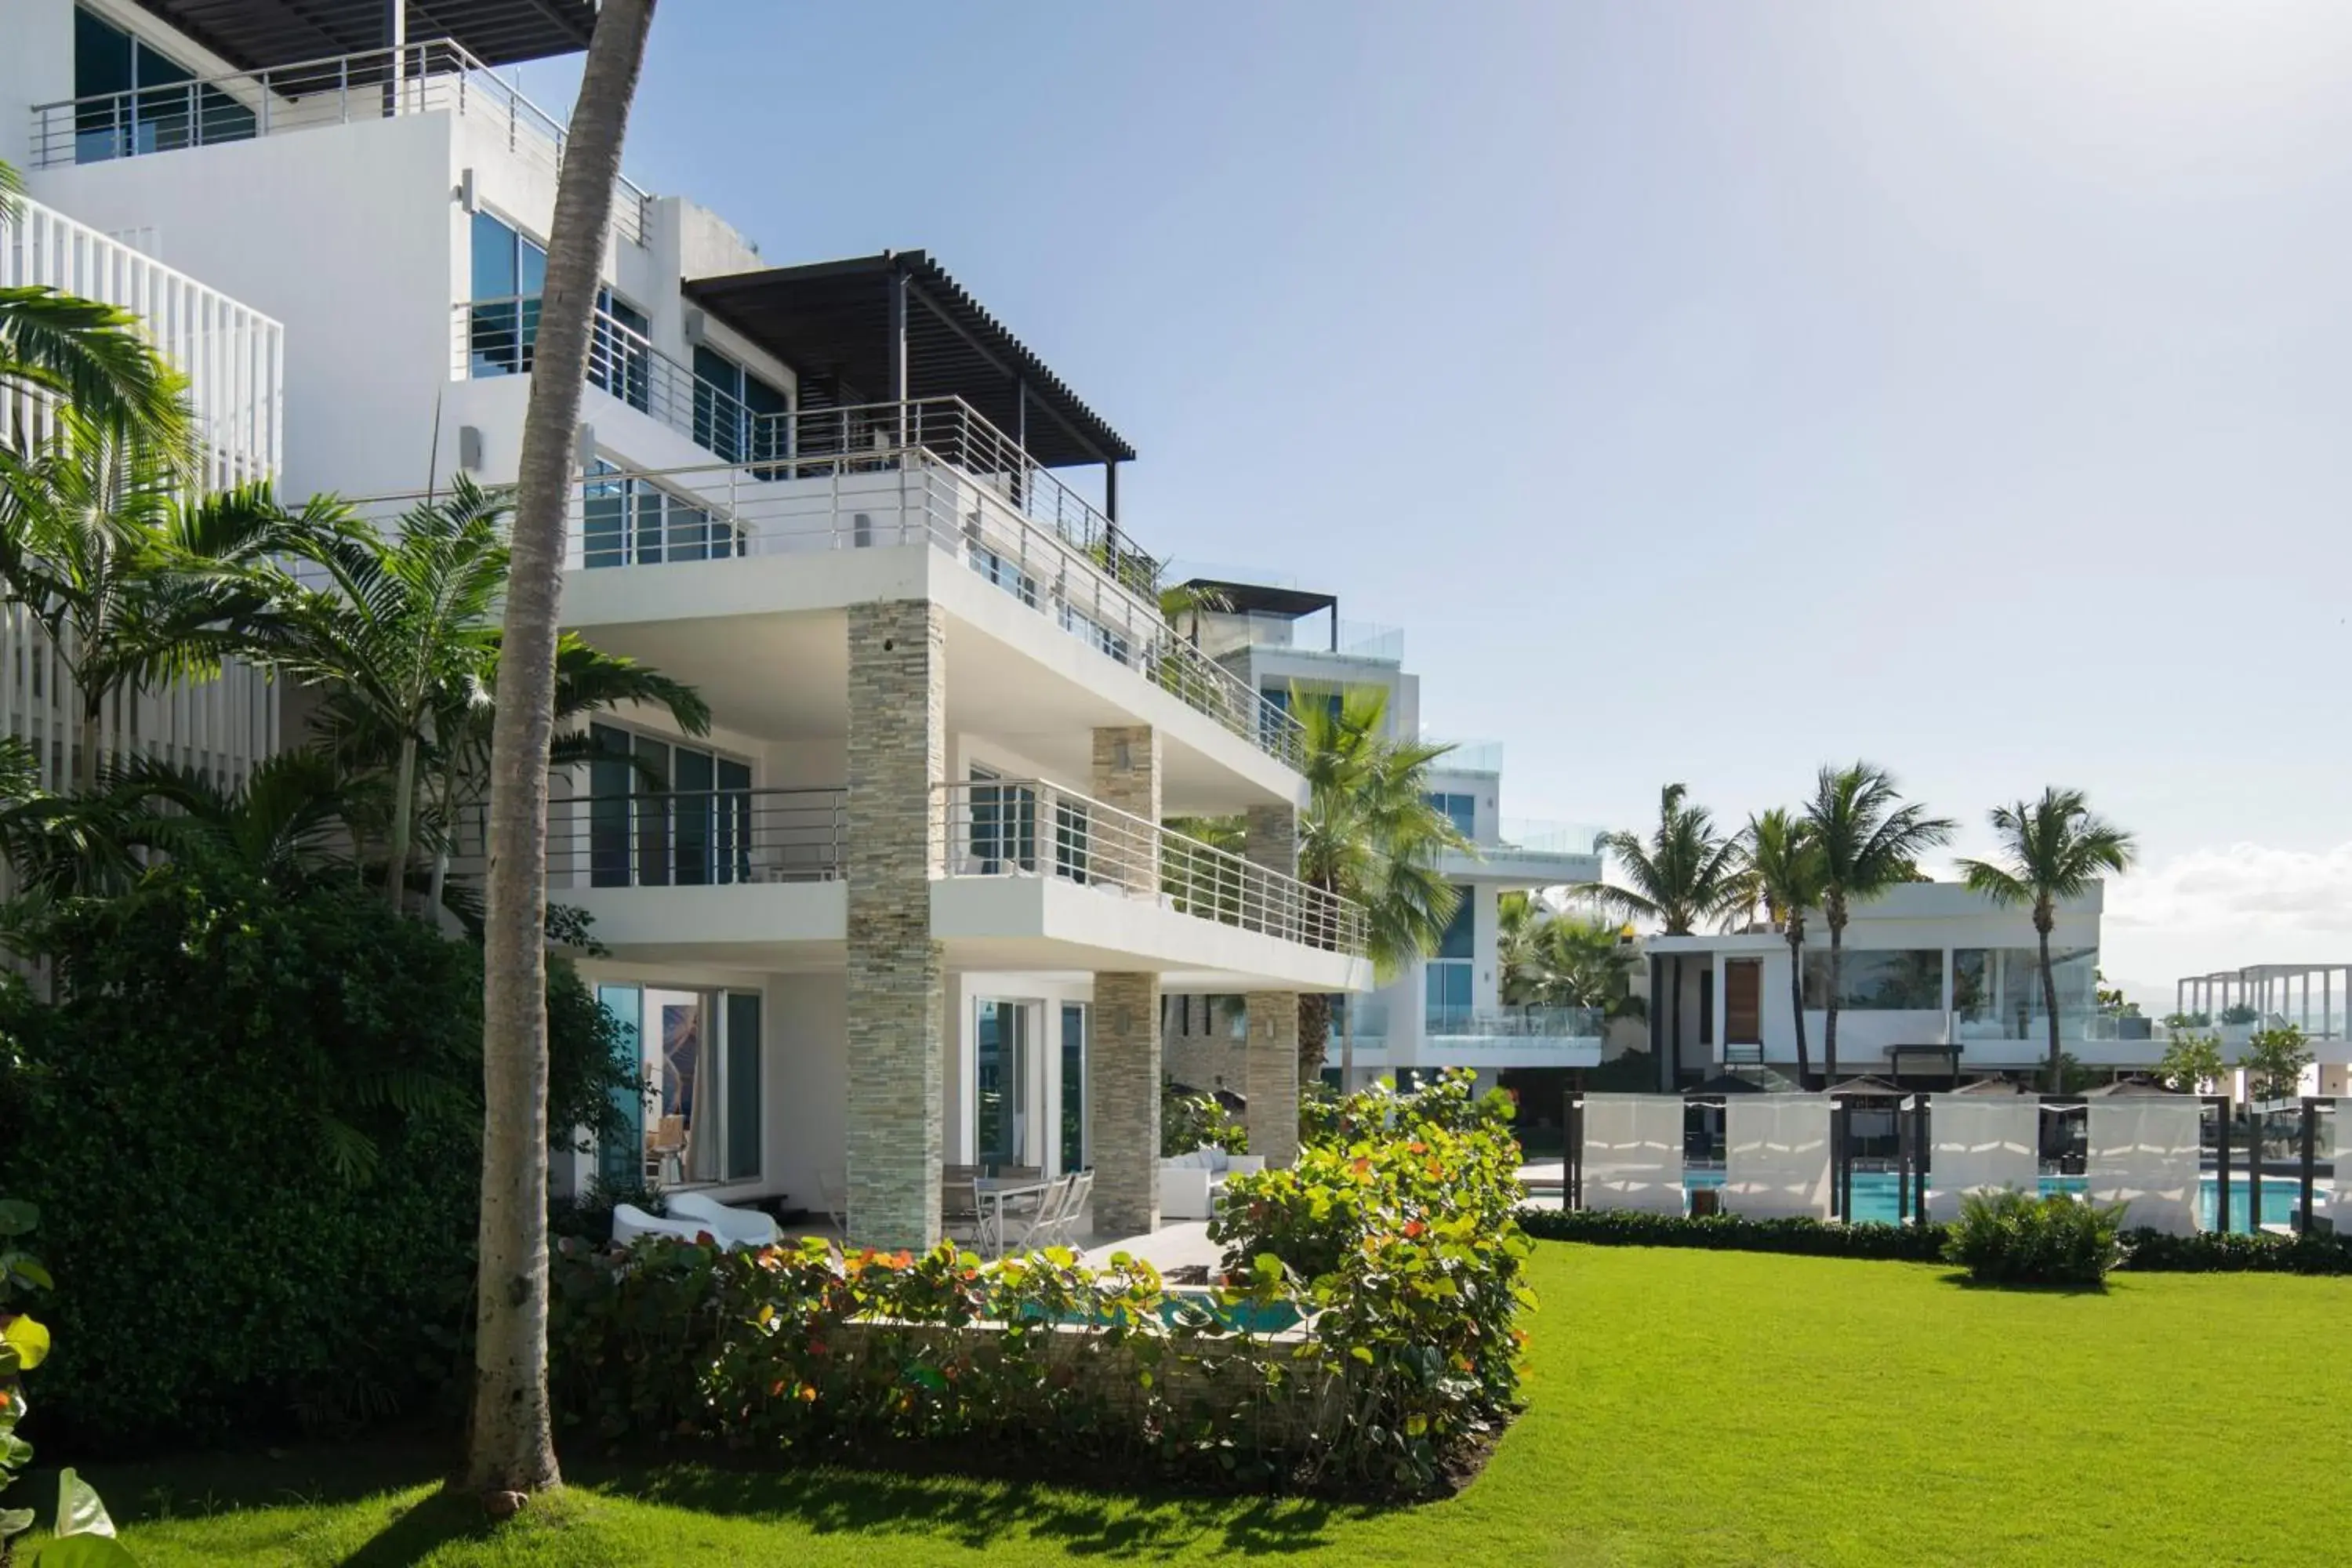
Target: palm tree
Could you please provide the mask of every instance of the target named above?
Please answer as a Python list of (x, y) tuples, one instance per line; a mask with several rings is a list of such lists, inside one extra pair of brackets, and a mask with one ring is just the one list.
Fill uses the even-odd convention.
[(289, 569), (273, 563), (253, 574), (281, 609), (271, 637), (255, 654), (282, 673), (321, 686), (332, 693), (320, 714), (331, 745), (354, 768), (388, 738), (394, 778), (385, 887), (394, 909), (405, 907), (420, 752), (434, 741), (434, 720), (447, 709), (451, 692), (483, 685), (497, 654), (496, 607), (509, 577), (509, 547), (502, 526), (507, 502), (460, 474), (447, 498), (424, 500), (405, 513), (390, 535), (341, 512), (320, 529), (300, 553), (327, 578), (326, 587), (307, 587)]
[(1824, 1069), (1827, 1079), (1835, 1083), (1838, 1072), (1836, 1047), (1842, 983), (1842, 947), (1851, 903), (1877, 896), (1893, 885), (1919, 879), (1916, 859), (1923, 850), (1948, 842), (1954, 826), (1950, 820), (1929, 816), (1919, 805), (1904, 805), (1889, 773), (1866, 763), (1859, 762), (1842, 769), (1824, 766), (1818, 773), (1815, 795), (1804, 808), (1804, 821), (1822, 858), (1822, 907), (1831, 939), (1824, 1031)]
[[(1748, 902), (1740, 877), (1737, 842), (1717, 831), (1708, 809), (1685, 804), (1687, 786), (1676, 782), (1662, 788), (1659, 823), (1647, 839), (1623, 830), (1602, 835), (1595, 847), (1617, 858), (1623, 884), (1592, 883), (1582, 888), (1605, 910), (1657, 921), (1665, 936), (1691, 935), (1700, 923), (1722, 918)], [(1659, 1061), (1661, 1092), (1673, 1092), (1681, 1039), (1684, 956), (1677, 952), (1672, 961), (1671, 1036)]]
[(248, 647), (267, 598), (247, 569), (322, 525), (328, 510), (317, 502), (299, 515), (282, 511), (265, 485), (254, 484), (188, 499), (185, 475), (170, 455), (133, 432), (68, 405), (54, 408), (47, 436), (0, 451), (0, 585), (37, 624), (81, 704), (76, 773), (84, 788), (97, 787), (104, 757), (104, 711), (110, 698), (132, 699), (164, 679), (204, 679), (218, 674), (221, 658)]
[[(1310, 801), (1297, 826), (1297, 874), (1301, 880), (1357, 903), (1365, 912), (1368, 953), (1377, 976), (1386, 980), (1412, 960), (1434, 952), (1461, 900), (1461, 890), (1444, 879), (1437, 867), (1442, 853), (1469, 848), (1467, 840), (1428, 799), (1429, 765), (1451, 749), (1449, 745), (1389, 740), (1383, 733), (1387, 693), (1379, 688), (1358, 687), (1329, 701), (1325, 693), (1293, 690), (1291, 709), (1301, 720)], [(1329, 997), (1303, 992), (1298, 999), (1302, 1079), (1319, 1072), (1330, 1026)], [(1343, 1040), (1343, 1076), (1353, 1074), (1353, 1031), (1349, 1027)]]
[(1780, 931), (1790, 951), (1790, 994), (1800, 1081), (1810, 1083), (1810, 1063), (1804, 1011), (1802, 977), (1806, 910), (1821, 906), (1825, 891), (1825, 862), (1806, 819), (1777, 806), (1751, 817), (1740, 841), (1752, 898), (1764, 906), (1768, 917)]
[(2050, 945), (2056, 904), (2083, 896), (2104, 873), (2122, 874), (2129, 869), (2138, 852), (2132, 835), (2092, 813), (2083, 791), (2047, 786), (2040, 800), (1996, 807), (1989, 819), (2002, 845), (2002, 862), (1965, 859), (1958, 864), (1969, 888), (2005, 906), (2030, 905), (2037, 939), (2047, 1025), (2051, 1093), (2063, 1092), (2063, 1069), (2059, 1013)]
[(655, 0), (604, 0), (599, 8), (572, 113), (559, 179), (519, 466), (520, 483), (493, 720), (485, 936), (484, 1133), (477, 1301), (476, 1382), (464, 1485), (502, 1503), (560, 1484), (547, 1388), (549, 1063), (546, 1007), (545, 900), (547, 778), (553, 731), (564, 530), (591, 327), (624, 137), (652, 19)]
[[(194, 423), (185, 399), (184, 380), (160, 357), (142, 334), (137, 316), (127, 310), (36, 284), (0, 288), (0, 403), (17, 394), (77, 408), (85, 419), (139, 439), (184, 470), (194, 448)], [(0, 227), (14, 226), (20, 210), (21, 181), (15, 168), (0, 161)]]

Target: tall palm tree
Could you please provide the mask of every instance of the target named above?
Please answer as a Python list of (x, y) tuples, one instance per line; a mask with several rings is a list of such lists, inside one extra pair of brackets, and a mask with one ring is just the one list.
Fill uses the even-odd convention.
[(1892, 776), (1885, 770), (1861, 761), (1842, 769), (1825, 765), (1819, 770), (1814, 795), (1804, 807), (1804, 820), (1822, 859), (1822, 910), (1831, 938), (1824, 1029), (1824, 1073), (1830, 1082), (1837, 1081), (1837, 1036), (1841, 998), (1843, 939), (1852, 902), (1872, 899), (1897, 883), (1918, 879), (1916, 859), (1922, 851), (1948, 841), (1955, 825), (1948, 819), (1930, 816), (1921, 805), (1902, 803)]
[[(184, 470), (194, 447), (194, 426), (184, 395), (184, 381), (157, 354), (141, 331), (138, 318), (128, 310), (37, 284), (0, 288), (0, 406), (21, 394), (45, 404), (68, 404), (90, 422), (139, 438)], [(0, 229), (16, 226), (21, 208), (22, 181), (13, 167), (0, 161)]]
[[(1357, 902), (1365, 912), (1368, 952), (1377, 975), (1386, 980), (1412, 960), (1434, 952), (1461, 900), (1461, 891), (1440, 874), (1437, 861), (1445, 851), (1468, 849), (1468, 841), (1428, 799), (1427, 771), (1451, 746), (1388, 739), (1383, 732), (1387, 693), (1379, 688), (1359, 687), (1330, 701), (1323, 692), (1293, 691), (1291, 708), (1301, 721), (1310, 805), (1297, 824), (1297, 874), (1302, 881)], [(1298, 999), (1302, 1079), (1319, 1072), (1330, 1025), (1329, 997), (1303, 992)], [(1343, 1074), (1353, 1074), (1353, 1031), (1343, 1037)]]
[(1778, 807), (1752, 816), (1740, 839), (1745, 870), (1755, 900), (1761, 903), (1789, 945), (1790, 963), (1790, 994), (1800, 1081), (1810, 1083), (1811, 1075), (1803, 996), (1803, 963), (1806, 911), (1821, 906), (1825, 891), (1825, 863), (1807, 819)]
[(2050, 943), (2057, 903), (2083, 896), (2103, 874), (2127, 872), (2137, 856), (2135, 837), (2091, 812), (2084, 792), (2053, 785), (2037, 800), (1993, 808), (1989, 819), (2001, 843), (2001, 862), (1965, 859), (1958, 864), (1969, 889), (2007, 906), (2030, 905), (2037, 938), (2048, 1034), (2050, 1093), (2063, 1092), (2063, 1056), (2059, 1013)]
[(547, 1388), (547, 1180), (549, 1061), (546, 1011), (545, 902), (547, 773), (551, 763), (565, 522), (591, 328), (621, 150), (654, 11), (654, 0), (602, 0), (583, 68), (559, 178), (519, 465), (519, 492), (493, 721), (485, 933), (484, 1134), (478, 1273), (476, 1381), (464, 1485), (500, 1502), (560, 1485)]
[[(1687, 786), (1675, 782), (1662, 788), (1659, 823), (1647, 838), (1625, 830), (1601, 835), (1595, 847), (1616, 858), (1623, 882), (1587, 884), (1583, 889), (1603, 908), (1626, 916), (1656, 921), (1665, 936), (1691, 935), (1701, 923), (1723, 918), (1748, 902), (1739, 875), (1739, 855), (1737, 842), (1716, 830), (1709, 810), (1686, 804)], [(1658, 1062), (1661, 1092), (1673, 1092), (1681, 1041), (1684, 956), (1678, 952), (1672, 958), (1671, 1035)]]

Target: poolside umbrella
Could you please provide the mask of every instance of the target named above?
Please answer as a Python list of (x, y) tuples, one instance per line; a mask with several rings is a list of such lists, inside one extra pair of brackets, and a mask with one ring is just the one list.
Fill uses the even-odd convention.
[(1991, 1078), (1975, 1080), (1951, 1092), (1956, 1094), (1969, 1096), (2013, 1096), (2030, 1092), (2004, 1079)]

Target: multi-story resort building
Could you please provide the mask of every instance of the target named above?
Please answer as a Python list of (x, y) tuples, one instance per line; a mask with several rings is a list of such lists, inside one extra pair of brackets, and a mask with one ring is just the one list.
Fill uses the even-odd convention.
[[(1447, 814), (1474, 848), (1447, 855), (1441, 868), (1464, 896), (1434, 954), (1406, 963), (1372, 995), (1342, 1001), (1327, 1049), (1327, 1076), (1339, 1082), (1350, 1055), (1357, 1079), (1460, 1067), (1476, 1069), (1489, 1087), (1506, 1071), (1594, 1067), (1602, 1059), (1606, 1029), (1599, 1015), (1586, 1010), (1503, 1005), (1498, 954), (1500, 895), (1599, 879), (1593, 829), (1507, 822), (1500, 816), (1502, 747), (1490, 742), (1455, 744), (1430, 770), (1431, 803)], [(1370, 689), (1383, 694), (1385, 724), (1392, 739), (1421, 736), (1420, 679), (1405, 668), (1402, 630), (1343, 622), (1336, 596), (1281, 585), (1201, 579), (1189, 584), (1180, 630), (1277, 712), (1298, 701), (1337, 701), (1343, 692)], [(1204, 1000), (1176, 1005), (1168, 1021), (1171, 1075), (1189, 1089), (1239, 1090), (1237, 1008)]]
[[(551, 898), (585, 909), (608, 955), (583, 965), (605, 1004), (633, 1028), (654, 1093), (635, 1139), (577, 1161), (558, 1182), (639, 1174), (650, 1152), (665, 1181), (816, 1205), (839, 1191), (855, 1241), (917, 1246), (938, 1237), (943, 1162), (1095, 1170), (1093, 1229), (1132, 1234), (1156, 1223), (1161, 994), (1240, 996), (1253, 1138), (1277, 1159), (1296, 1141), (1296, 993), (1369, 986), (1360, 912), (1293, 878), (1295, 816), (1306, 798), (1296, 721), (1161, 620), (1154, 560), (1118, 515), (1117, 473), (1134, 449), (935, 259), (917, 250), (779, 268), (712, 213), (623, 181), (617, 190), (583, 419), (563, 604), (568, 626), (700, 689), (716, 714), (710, 734), (691, 738), (649, 711), (599, 721), (612, 760), (567, 772), (551, 814)], [(135, 273), (163, 260), (224, 291), (216, 318), (266, 312), (268, 452), (286, 492), (369, 498), (386, 518), (461, 471), (493, 485), (515, 477), (562, 132), (491, 68), (583, 47), (594, 13), (587, 1), (11, 0), (0, 59), (0, 153), (24, 170), (41, 220), (62, 212)], [(1162, 826), (1187, 815), (1244, 818), (1244, 849), (1217, 850)]]

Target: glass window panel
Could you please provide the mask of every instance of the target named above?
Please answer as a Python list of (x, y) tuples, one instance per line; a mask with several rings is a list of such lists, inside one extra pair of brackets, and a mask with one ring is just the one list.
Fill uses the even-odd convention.
[(471, 224), (472, 268), (472, 296), (476, 300), (509, 299), (519, 294), (515, 248), (517, 235), (508, 225), (488, 212), (477, 211)]
[(589, 763), (591, 886), (627, 886), (630, 879), (630, 797), (634, 772), (626, 759), (631, 742), (626, 732), (604, 725), (592, 725), (590, 736), (599, 750), (611, 755)]
[[(1942, 1007), (1942, 950), (1846, 950), (1843, 952), (1840, 971), (1841, 1011), (1940, 1011)], [(1811, 948), (1805, 953), (1804, 998), (1807, 1008), (1826, 1008), (1829, 995), (1829, 952)]]
[(674, 752), (672, 826), (676, 886), (702, 885), (712, 880), (711, 853), (713, 839), (713, 759), (709, 753), (680, 747)]
[(1474, 900), (1469, 889), (1456, 889), (1462, 894), (1444, 933), (1435, 956), (1447, 959), (1467, 959), (1475, 956), (1475, 914)]
[(709, 1093), (716, 1088), (709, 1082), (708, 1020), (704, 996), (695, 993), (649, 990), (646, 993), (647, 1019), (657, 1030), (655, 1079), (656, 1121), (652, 1147), (662, 1162), (664, 1179), (712, 1180), (718, 1175), (719, 1163), (714, 1138), (698, 1135), (709, 1126)]
[(519, 286), (515, 291), (526, 297), (536, 298), (544, 293), (546, 251), (544, 247), (533, 241), (518, 235)]
[(586, 485), (583, 499), (583, 566), (603, 567), (622, 564), (625, 560), (625, 493), (623, 481), (609, 481)]
[(660, 563), (664, 558), (666, 543), (665, 494), (653, 486), (638, 481), (630, 481), (635, 500), (636, 559), (642, 563)]
[[(613, 1089), (614, 1106), (624, 1125), (618, 1134), (599, 1143), (598, 1177), (608, 1185), (635, 1185), (646, 1176), (645, 1105), (643, 1096), (633, 1088)], [(615, 1059), (634, 1082), (646, 1078), (641, 1035), (642, 994), (634, 986), (599, 985), (597, 999), (616, 1023)]]
[(669, 884), (669, 840), (668, 795), (670, 771), (670, 748), (667, 743), (643, 736), (635, 737), (634, 749), (640, 765), (634, 782), (638, 877), (640, 885), (661, 886)]
[(1060, 1173), (1069, 1173), (1085, 1168), (1086, 1040), (1086, 1007), (1076, 1005), (1065, 1005), (1061, 1010), (1061, 1044)]
[(1019, 1009), (1012, 1004), (983, 1000), (977, 1005), (976, 1037), (976, 1149), (980, 1163), (992, 1166), (1017, 1163), (1013, 1119), (1013, 1043), (1011, 1038)]
[(727, 1110), (725, 1178), (731, 1181), (757, 1179), (761, 1170), (761, 996), (756, 994), (730, 992), (725, 994), (727, 1052), (723, 1079)]
[(132, 38), (88, 10), (77, 7), (75, 15), (75, 97), (81, 98), (128, 91), (134, 86)]
[(750, 879), (750, 858), (752, 847), (751, 798), (751, 770), (747, 763), (722, 758), (716, 762), (716, 776), (719, 794), (714, 818), (714, 861), (719, 881), (742, 882)]

